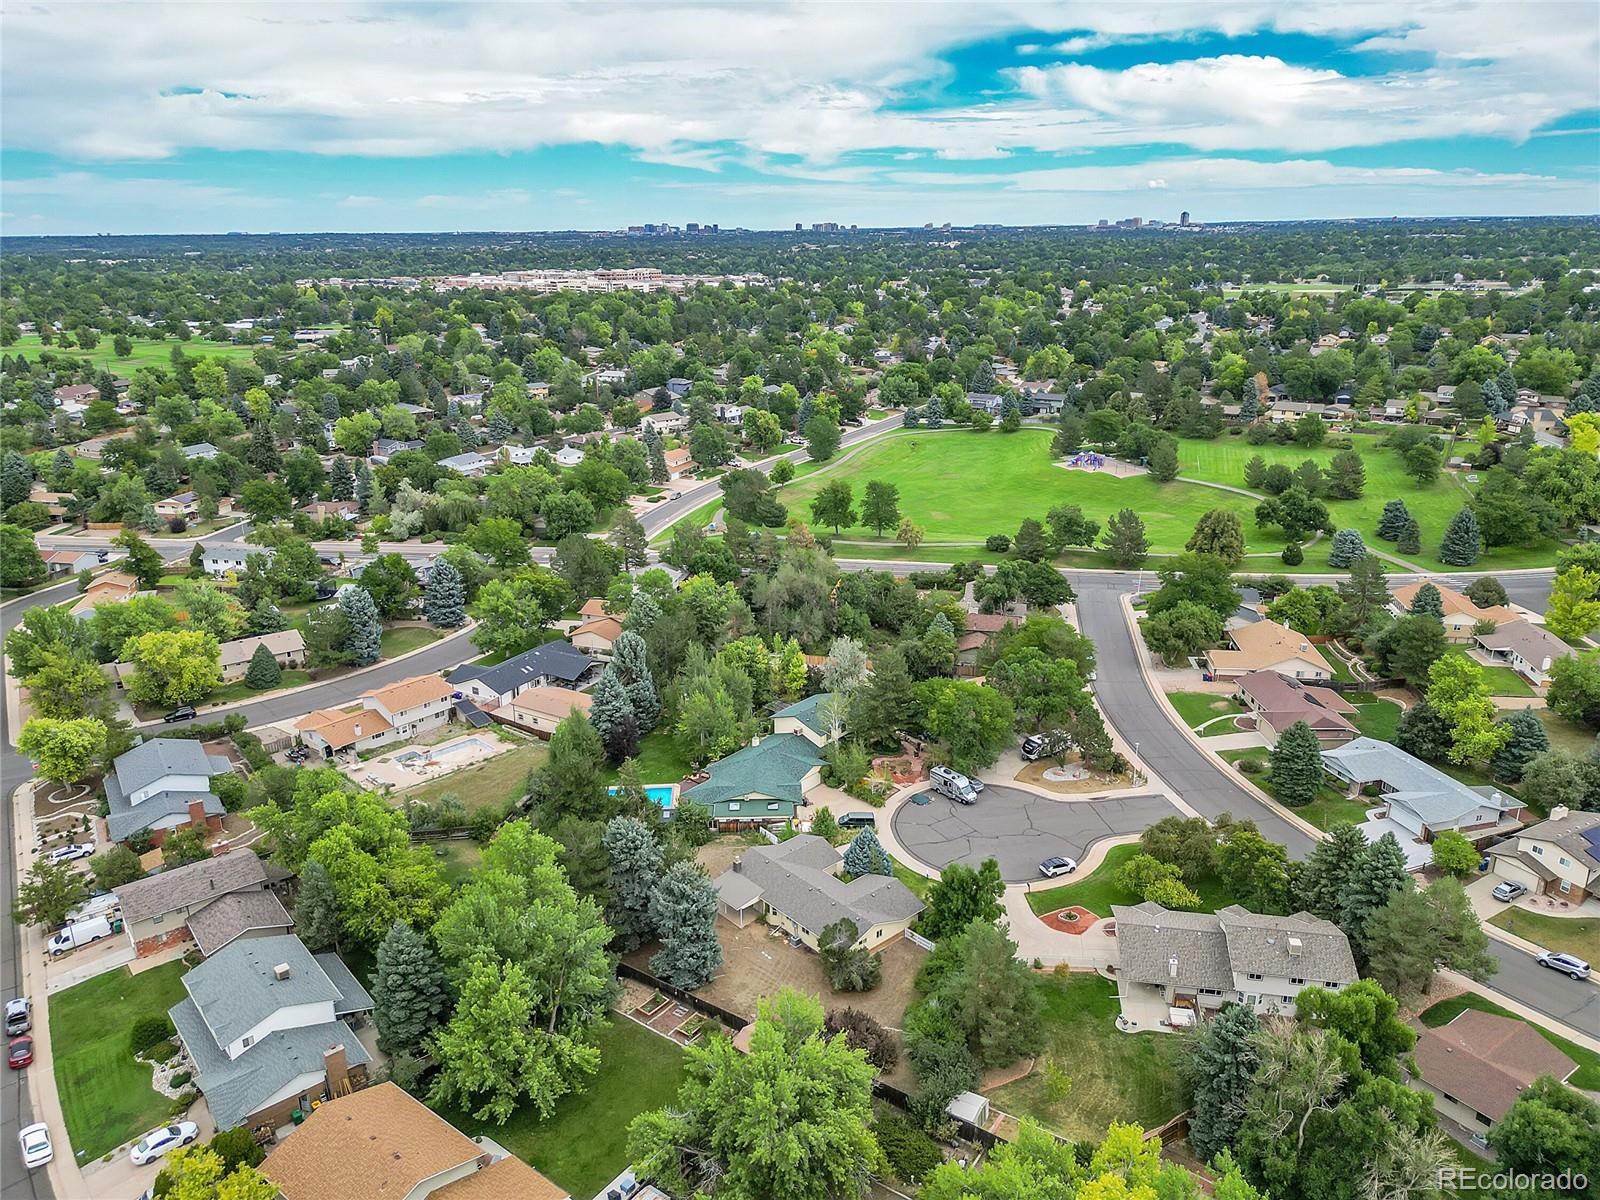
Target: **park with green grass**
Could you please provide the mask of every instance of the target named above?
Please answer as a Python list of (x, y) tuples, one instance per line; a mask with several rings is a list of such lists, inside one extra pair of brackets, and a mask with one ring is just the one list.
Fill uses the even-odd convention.
[[(858, 502), (868, 481), (880, 480), (898, 487), (900, 512), (923, 528), (925, 539), (917, 554), (942, 559), (980, 547), (991, 533), (1013, 534), (1025, 516), (1042, 520), (1051, 507), (1074, 503), (1099, 522), (1126, 507), (1143, 519), (1153, 557), (1180, 553), (1203, 512), (1221, 507), (1240, 514), (1248, 557), (1242, 569), (1277, 570), (1284, 539), (1280, 529), (1258, 527), (1253, 516), (1259, 497), (1244, 487), (1245, 465), (1254, 457), (1293, 468), (1308, 459), (1324, 467), (1339, 449), (1276, 444), (1252, 445), (1242, 436), (1178, 440), (1179, 478), (1163, 484), (1146, 475), (1118, 478), (1108, 472), (1066, 469), (1051, 454), (1052, 431), (1027, 428), (1012, 434), (954, 429), (899, 431), (856, 449), (781, 488), (780, 497), (792, 513), (809, 520), (809, 503), (828, 482), (850, 482)], [(1361, 499), (1325, 501), (1337, 526), (1359, 529), (1370, 547), (1393, 552), (1393, 546), (1376, 538), (1376, 527), (1386, 501), (1403, 498), (1421, 527), (1423, 551), (1408, 560), (1431, 570), (1451, 569), (1437, 558), (1438, 544), (1449, 521), (1468, 502), (1470, 484), (1450, 471), (1421, 488), (1405, 471), (1403, 461), (1374, 435), (1354, 435), (1351, 442), (1366, 466), (1366, 487)], [(876, 548), (906, 558), (891, 529), (879, 532), (860, 525), (840, 527), (834, 539), (853, 556), (868, 557)], [(1477, 569), (1548, 565), (1557, 545), (1549, 542), (1534, 546), (1486, 549)], [(1328, 571), (1329, 538), (1306, 546), (1301, 572)], [(1074, 550), (1069, 558), (1090, 557)]]
[(64, 347), (57, 343), (45, 347), (37, 334), (23, 334), (7, 349), (7, 353), (24, 355), (31, 360), (46, 352), (74, 357), (117, 375), (127, 375), (142, 367), (171, 367), (171, 351), (181, 347), (185, 356), (193, 359), (216, 358), (226, 361), (249, 360), (256, 346), (194, 338), (184, 341), (173, 339), (131, 338), (131, 353), (125, 357), (116, 355), (112, 336), (101, 337), (92, 351), (76, 346)]

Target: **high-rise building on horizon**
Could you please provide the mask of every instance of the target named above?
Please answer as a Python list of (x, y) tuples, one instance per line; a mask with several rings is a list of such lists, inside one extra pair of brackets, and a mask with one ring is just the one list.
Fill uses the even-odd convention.
[(1190, 223), (1190, 214), (1187, 210), (1180, 212), (1180, 218), (1179, 222), (1180, 226), (1187, 227)]

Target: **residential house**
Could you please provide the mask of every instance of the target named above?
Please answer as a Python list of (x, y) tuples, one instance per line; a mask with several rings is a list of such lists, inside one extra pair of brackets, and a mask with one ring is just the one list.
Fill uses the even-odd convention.
[(598, 618), (607, 614), (606, 601), (599, 597), (589, 597), (578, 609), (579, 617), (585, 621)]
[(964, 618), (965, 629), (957, 637), (956, 663), (960, 673), (969, 674), (975, 672), (979, 654), (1003, 628), (1016, 623), (1016, 617), (1009, 613), (967, 612)]
[(392, 1082), (385, 1082), (330, 1100), (314, 1109), (262, 1162), (259, 1169), (284, 1200), (504, 1200), (570, 1200), (567, 1192), (491, 1140), (470, 1138)]
[(667, 392), (675, 399), (681, 400), (687, 397), (692, 388), (692, 381), (683, 378), (675, 377), (668, 380), (665, 385)]
[(140, 592), (137, 580), (124, 572), (113, 570), (95, 577), (68, 610), (71, 615), (80, 619), (92, 616), (96, 606), (103, 603), (124, 602)]
[(289, 873), (267, 863), (250, 848), (238, 848), (224, 854), (143, 877), (114, 888), (127, 935), (138, 957), (146, 957), (193, 939), (208, 956), (240, 937), (277, 935), (291, 930), (293, 923), (273, 888), (281, 885)]
[(623, 631), (621, 621), (613, 616), (603, 616), (586, 622), (574, 628), (569, 636), (572, 646), (602, 659), (609, 659), (614, 643)]
[(1329, 689), (1308, 685), (1273, 671), (1256, 671), (1238, 678), (1234, 698), (1255, 714), (1256, 729), (1274, 744), (1284, 731), (1297, 722), (1303, 721), (1308, 724), (1324, 746), (1341, 744), (1361, 735), (1348, 718), (1357, 708)]
[(530, 399), (548, 399), (551, 394), (551, 385), (544, 381), (535, 381), (527, 384), (527, 393)]
[(167, 521), (178, 519), (192, 520), (198, 516), (199, 508), (199, 497), (194, 491), (185, 491), (155, 502), (153, 507), (157, 516)]
[(395, 455), (404, 451), (423, 449), (425, 443), (418, 439), (401, 439), (379, 438), (374, 441), (368, 461), (377, 465), (386, 464)]
[(483, 709), (505, 705), (528, 690), (536, 688), (571, 689), (578, 685), (595, 665), (594, 660), (566, 640), (549, 641), (494, 665), (484, 666), (469, 663), (455, 669), (450, 676), (450, 685)]
[(1301, 634), (1280, 623), (1270, 620), (1262, 620), (1227, 631), (1228, 648), (1209, 651), (1202, 662), (1206, 674), (1218, 680), (1235, 680), (1249, 673), (1267, 671), (1297, 679), (1318, 681), (1332, 679), (1333, 670), (1323, 654)]
[(1576, 650), (1541, 626), (1521, 618), (1500, 624), (1494, 631), (1473, 635), (1478, 647), (1492, 659), (1507, 664), (1530, 683), (1540, 687), (1548, 682), (1553, 664), (1560, 659), (1575, 656)]
[(684, 795), (709, 808), (713, 822), (721, 829), (740, 829), (792, 820), (805, 797), (821, 783), (821, 749), (842, 732), (842, 717), (831, 726), (825, 708), (829, 695), (820, 693), (779, 710), (774, 717), (775, 732), (708, 766), (705, 779), (685, 791)]
[(1525, 812), (1517, 800), (1491, 787), (1474, 788), (1462, 783), (1394, 746), (1369, 737), (1362, 737), (1321, 753), (1325, 769), (1354, 795), (1371, 788), (1387, 807), (1381, 815), (1421, 842), (1430, 842), (1437, 833), (1452, 829), (1470, 837), (1492, 833), (1506, 823), (1524, 820)]
[(553, 455), (558, 466), (569, 467), (574, 467), (582, 463), (585, 457), (583, 451), (573, 446), (563, 446)]
[(1418, 1036), (1409, 1061), (1414, 1064), (1413, 1079), (1433, 1094), (1436, 1110), (1466, 1130), (1485, 1130), (1503, 1118), (1523, 1091), (1541, 1075), (1550, 1075), (1563, 1083), (1577, 1070), (1578, 1064), (1528, 1023), (1512, 1017), (1467, 1008), (1443, 1026), (1432, 1029), (1414, 1021)]
[(449, 721), (452, 709), (452, 686), (440, 675), (423, 675), (404, 679), (364, 693), (356, 703), (339, 708), (318, 709), (299, 719), (294, 726), (305, 743), (330, 758), (342, 752), (355, 753), (390, 743), (403, 741)]
[(53, 521), (59, 522), (65, 520), (69, 507), (76, 497), (70, 492), (54, 492), (40, 482), (34, 482), (27, 498), (29, 502), (42, 505)]
[(311, 520), (320, 522), (330, 516), (339, 518), (348, 523), (354, 523), (360, 519), (360, 511), (358, 503), (353, 500), (316, 500), (305, 505), (302, 510)]
[(303, 668), (306, 663), (306, 648), (301, 630), (290, 628), (270, 634), (234, 639), (220, 644), (220, 666), (224, 683), (243, 679), (258, 648), (264, 645), (282, 670)]
[(54, 388), (53, 395), (57, 407), (74, 416), (80, 416), (88, 405), (99, 398), (99, 387), (92, 384), (73, 384)]
[[(1502, 605), (1480, 608), (1462, 593), (1442, 584), (1433, 583), (1440, 595), (1446, 639), (1454, 643), (1470, 643), (1474, 640), (1476, 627), (1489, 622), (1497, 626), (1520, 619), (1520, 615), (1515, 609)], [(1424, 580), (1393, 589), (1388, 611), (1396, 617), (1408, 615)]]
[(525, 466), (533, 464), (538, 453), (541, 448), (510, 443), (506, 443), (499, 448), (498, 457), (510, 465), (519, 466)]
[(1600, 812), (1572, 812), (1566, 805), (1555, 805), (1548, 819), (1518, 831), (1513, 838), (1488, 849), (1493, 874), (1524, 885), (1531, 891), (1575, 906), (1590, 896), (1600, 895)]
[(696, 470), (697, 466), (692, 457), (690, 450), (685, 446), (664, 451), (663, 455), (670, 479), (677, 479)]
[(1232, 1001), (1248, 1005), (1260, 1014), (1293, 1014), (1300, 989), (1314, 985), (1337, 991), (1359, 978), (1346, 935), (1336, 925), (1301, 911), (1291, 916), (1254, 914), (1234, 904), (1212, 914), (1173, 911), (1148, 901), (1134, 906), (1113, 905), (1119, 961), (1117, 980), (1123, 1016), (1142, 1026), (1155, 1023), (1148, 1016), (1166, 1009), (1213, 1011)]
[(563, 720), (575, 712), (585, 716), (589, 714), (593, 701), (592, 695), (560, 687), (534, 686), (520, 692), (508, 703), (493, 710), (492, 714), (495, 719), (548, 738)]
[(120, 843), (146, 831), (158, 847), (170, 830), (196, 824), (213, 831), (220, 830), (224, 805), (209, 789), (210, 778), (233, 771), (229, 759), (207, 754), (199, 741), (190, 739), (151, 738), (116, 758), (103, 782), (109, 806), (106, 822), (110, 840)]
[(218, 1130), (245, 1126), (264, 1138), (293, 1123), (293, 1114), (366, 1086), (370, 1056), (346, 1019), (371, 1012), (373, 1000), (340, 959), (331, 953), (313, 955), (296, 936), (286, 935), (236, 939), (182, 976), (188, 996), (168, 1013), (194, 1065), (194, 1082), (205, 1098)]
[(220, 452), (217, 447), (207, 441), (182, 447), (181, 451), (184, 457), (189, 460), (207, 460), (216, 458)]
[(869, 874), (847, 882), (840, 878), (844, 863), (840, 852), (823, 838), (804, 833), (772, 846), (760, 846), (747, 851), (716, 879), (720, 915), (741, 928), (762, 915), (769, 926), (782, 929), (817, 951), (819, 935), (829, 926), (844, 918), (853, 922), (859, 934), (855, 947), (878, 950), (906, 931), (925, 906), (902, 882), (892, 876)]
[(83, 550), (57, 549), (41, 551), (41, 557), (45, 564), (48, 576), (55, 576), (69, 573), (74, 574), (87, 570), (92, 570), (100, 564), (99, 553), (93, 550)]
[(664, 435), (680, 433), (687, 428), (688, 420), (687, 415), (669, 410), (644, 413), (640, 423), (642, 428)]
[(806, 738), (819, 746), (824, 746), (836, 737), (843, 722), (843, 711), (833, 711), (834, 693), (824, 692), (810, 696), (780, 709), (773, 715), (774, 734), (795, 734)]
[(212, 576), (220, 577), (232, 572), (242, 572), (245, 568), (249, 557), (253, 555), (264, 555), (270, 561), (276, 552), (272, 547), (255, 545), (247, 543), (231, 541), (205, 545), (202, 557), (202, 569)]
[(472, 478), (481, 478), (494, 464), (495, 459), (474, 451), (469, 451), (438, 460), (439, 466), (455, 473)]

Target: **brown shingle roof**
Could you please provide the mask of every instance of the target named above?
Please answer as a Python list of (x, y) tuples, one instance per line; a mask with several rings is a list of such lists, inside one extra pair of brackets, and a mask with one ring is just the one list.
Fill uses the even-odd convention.
[(1494, 1121), (1501, 1119), (1513, 1104), (1521, 1090), (1542, 1074), (1550, 1074), (1563, 1081), (1576, 1070), (1577, 1064), (1525, 1022), (1468, 1008), (1440, 1029), (1420, 1029), (1414, 1057), (1423, 1079), (1435, 1089), (1447, 1094)]
[[(1441, 609), (1445, 615), (1466, 615), (1475, 621), (1492, 620), (1497, 624), (1517, 619), (1518, 614), (1507, 606), (1478, 607), (1462, 593), (1442, 584), (1433, 583), (1441, 598)], [(1394, 588), (1392, 594), (1397, 604), (1408, 611), (1425, 580)]]
[(364, 693), (364, 698), (369, 698), (380, 704), (390, 713), (397, 713), (431, 701), (446, 699), (452, 695), (452, 687), (440, 674), (414, 676)]
[(592, 707), (593, 699), (591, 695), (560, 687), (535, 687), (524, 691), (509, 702), (506, 708), (514, 714), (520, 711), (533, 715), (561, 720), (575, 710), (587, 715)]
[(1305, 636), (1279, 623), (1268, 619), (1232, 630), (1229, 635), (1236, 649), (1211, 651), (1209, 658), (1215, 667), (1228, 670), (1249, 671), (1267, 669), (1291, 659), (1301, 659), (1320, 666), (1331, 673), (1331, 668), (1322, 654)]
[(575, 628), (569, 636), (574, 637), (585, 634), (594, 636), (613, 643), (622, 632), (621, 622), (612, 616), (605, 616), (587, 622)]
[(239, 848), (224, 854), (123, 884), (114, 889), (126, 920), (130, 922), (186, 908), (192, 908), (238, 890), (263, 887), (267, 879), (267, 866), (251, 849)]
[(430, 1194), (433, 1200), (570, 1200), (568, 1192), (519, 1159), (508, 1156), (462, 1179), (446, 1185)]
[(314, 732), (336, 750), (349, 746), (362, 739), (393, 728), (392, 724), (377, 710), (352, 706), (343, 710), (329, 709), (316, 710), (299, 719), (295, 724), (296, 729), (303, 732)]

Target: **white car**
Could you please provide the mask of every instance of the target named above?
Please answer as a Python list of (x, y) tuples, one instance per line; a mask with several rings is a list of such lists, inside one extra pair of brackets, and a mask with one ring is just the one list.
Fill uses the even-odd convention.
[(1573, 954), (1562, 952), (1544, 952), (1535, 959), (1539, 965), (1562, 972), (1575, 980), (1587, 979), (1591, 972), (1589, 963)]
[(45, 1165), (52, 1160), (53, 1152), (47, 1127), (44, 1123), (36, 1123), (20, 1129), (18, 1137), (24, 1165), (30, 1169)]
[(92, 856), (95, 852), (95, 846), (91, 844), (74, 843), (59, 847), (49, 853), (49, 861), (53, 864), (62, 863)]
[(1039, 867), (1041, 874), (1048, 878), (1053, 878), (1062, 875), (1074, 873), (1077, 868), (1077, 861), (1071, 857), (1061, 856), (1053, 856), (1042, 861)]
[(190, 1121), (183, 1121), (149, 1132), (131, 1148), (130, 1157), (134, 1165), (141, 1166), (163, 1156), (171, 1149), (192, 1143), (198, 1137), (198, 1125)]

